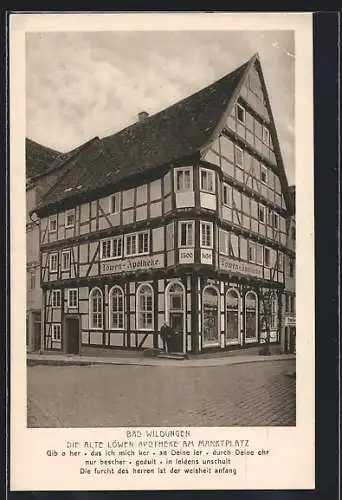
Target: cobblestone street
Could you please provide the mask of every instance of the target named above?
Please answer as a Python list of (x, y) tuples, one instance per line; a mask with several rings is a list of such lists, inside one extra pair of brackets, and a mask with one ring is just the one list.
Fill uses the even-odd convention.
[(198, 367), (102, 365), (84, 366), (28, 366), (28, 427), (85, 427), (150, 426), (295, 426), (295, 379), (290, 376), (295, 370), (295, 360), (271, 361), (248, 363), (232, 366)]

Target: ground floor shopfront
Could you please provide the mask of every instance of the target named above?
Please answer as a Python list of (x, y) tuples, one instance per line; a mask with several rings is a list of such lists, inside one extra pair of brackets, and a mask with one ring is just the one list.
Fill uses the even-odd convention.
[(270, 289), (265, 288), (266, 284), (230, 276), (224, 277), (202, 276), (193, 272), (179, 276), (136, 279), (132, 276), (129, 280), (117, 278), (113, 279), (93, 280), (78, 286), (57, 286), (44, 290), (43, 325), (45, 349), (73, 353), (81, 352), (85, 347), (89, 353), (89, 347), (125, 348), (132, 349), (161, 348), (162, 342), (159, 333), (161, 326), (165, 320), (177, 334), (179, 351), (196, 353), (213, 349), (233, 349), (255, 345), (264, 342), (265, 335), (264, 294), (270, 292), (271, 306), (268, 318), (271, 342), (278, 342), (281, 322), (282, 289), (278, 287)]

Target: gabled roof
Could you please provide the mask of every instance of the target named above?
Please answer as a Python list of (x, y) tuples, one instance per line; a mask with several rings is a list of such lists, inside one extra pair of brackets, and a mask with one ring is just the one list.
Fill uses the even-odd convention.
[(26, 179), (33, 179), (45, 174), (51, 163), (59, 157), (63, 156), (62, 153), (50, 148), (44, 146), (26, 137)]
[(158, 113), (132, 125), (115, 134), (94, 142), (85, 155), (76, 155), (72, 168), (66, 174), (49, 192), (42, 200), (38, 208), (38, 212), (49, 210), (66, 200), (106, 188), (138, 174), (144, 174), (152, 170), (172, 162), (187, 158), (199, 152), (202, 147), (210, 140), (230, 102), (249, 64), (249, 61), (214, 83)]

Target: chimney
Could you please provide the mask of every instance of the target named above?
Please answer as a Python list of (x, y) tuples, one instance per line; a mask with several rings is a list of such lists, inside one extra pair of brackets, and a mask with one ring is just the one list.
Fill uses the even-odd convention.
[(142, 111), (138, 113), (138, 121), (141, 122), (145, 120), (145, 119), (149, 117), (149, 115), (146, 111)]

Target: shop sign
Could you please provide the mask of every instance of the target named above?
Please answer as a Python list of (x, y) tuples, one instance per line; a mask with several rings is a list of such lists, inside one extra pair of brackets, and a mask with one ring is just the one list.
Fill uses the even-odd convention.
[(209, 250), (201, 249), (201, 263), (203, 264), (207, 264), (212, 265), (212, 250)]
[(263, 277), (262, 267), (248, 263), (235, 260), (226, 257), (220, 256), (219, 265), (220, 269), (227, 272), (239, 273), (242, 274), (249, 275), (261, 278)]
[(194, 249), (190, 249), (188, 248), (186, 249), (180, 249), (179, 252), (179, 263), (182, 264), (193, 263), (194, 261)]
[(101, 274), (112, 274), (124, 272), (133, 272), (138, 270), (142, 270), (155, 269), (164, 267), (164, 254), (156, 254), (156, 255), (131, 258), (120, 260), (115, 260), (103, 262), (101, 264)]
[(285, 326), (295, 326), (296, 324), (296, 316), (285, 316), (285, 322), (284, 320)]

